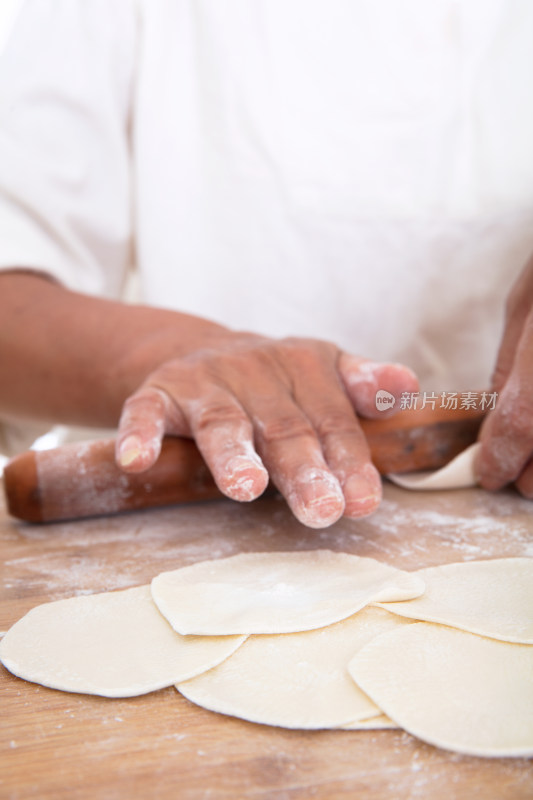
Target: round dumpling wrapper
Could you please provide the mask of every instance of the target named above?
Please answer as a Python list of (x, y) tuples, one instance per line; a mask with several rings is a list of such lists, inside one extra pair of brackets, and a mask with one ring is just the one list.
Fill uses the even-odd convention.
[(533, 643), (533, 559), (521, 557), (448, 564), (419, 570), (415, 573), (424, 581), (426, 588), (424, 594), (407, 602), (379, 603), (380, 606), (394, 613), (414, 619), (441, 623), (493, 638), (519, 643)]
[(202, 562), (158, 575), (152, 582), (152, 596), (159, 609), (175, 630), (183, 634), (211, 635), (287, 633), (314, 629), (328, 625), (352, 615), (372, 601), (395, 601), (416, 597), (425, 590), (421, 578), (375, 560), (326, 550), (295, 552), (272, 552), (241, 554), (222, 559)]
[(383, 634), (365, 645), (349, 664), (349, 670), (356, 684), (372, 698), (385, 714), (408, 732), (433, 745), (466, 754), (499, 757), (533, 755), (533, 646), (494, 640), (437, 624), (420, 622)]
[(383, 610), (367, 608), (344, 620), (317, 630), (287, 634), (253, 635), (229, 658), (217, 667), (191, 680), (178, 684), (177, 688), (189, 700), (213, 711), (239, 717), (253, 722), (298, 729), (384, 727), (381, 710), (355, 685), (348, 672), (347, 666), (354, 654), (367, 642), (386, 631), (412, 624)]
[(31, 610), (10, 629), (0, 643), (0, 659), (6, 668), (19, 677), (56, 689), (114, 697), (124, 697), (142, 694), (165, 687), (198, 674), (218, 664), (243, 643), (245, 636), (215, 637), (183, 637), (176, 633), (153, 604), (149, 585), (118, 591), (75, 597), (43, 604)]

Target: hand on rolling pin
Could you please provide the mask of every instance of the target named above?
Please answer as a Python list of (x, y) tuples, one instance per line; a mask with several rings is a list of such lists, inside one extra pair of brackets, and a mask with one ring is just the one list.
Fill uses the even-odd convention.
[(490, 490), (496, 490), (513, 481), (521, 493), (528, 498), (533, 498), (533, 257), (528, 263), (513, 288), (507, 300), (505, 326), (493, 377), (493, 388), (499, 395), (496, 407), (487, 417), (481, 432), (482, 447), (477, 464), (477, 475), (482, 486)]
[(117, 462), (126, 471), (141, 472), (156, 462), (164, 434), (193, 437), (221, 492), (237, 501), (251, 501), (262, 494), (270, 478), (284, 496), (297, 519), (311, 527), (326, 527), (344, 515), (354, 518), (371, 514), (381, 500), (381, 479), (370, 459), (369, 449), (356, 415), (368, 417), (384, 416), (385, 412), (376, 410), (376, 393), (380, 388), (399, 398), (402, 392), (416, 391), (419, 383), (411, 371), (402, 365), (373, 363), (344, 353), (330, 343), (308, 339), (275, 340), (236, 335), (235, 340), (216, 349), (200, 351), (162, 364), (151, 373), (138, 390), (127, 399), (122, 412), (117, 439)]

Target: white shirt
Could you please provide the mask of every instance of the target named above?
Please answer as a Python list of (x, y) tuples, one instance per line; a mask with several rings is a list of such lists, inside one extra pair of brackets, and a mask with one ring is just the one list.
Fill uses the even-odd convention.
[(502, 327), (504, 297), (533, 248), (533, 4), (527, 0), (214, 0), (26, 0), (0, 60), (0, 267), (24, 266), (47, 271), (69, 287), (93, 294), (120, 297), (128, 267), (136, 265), (145, 302), (198, 314), (232, 326), (273, 335), (305, 335), (333, 340), (349, 351), (375, 359), (402, 361), (416, 370), (427, 390), (486, 388)]

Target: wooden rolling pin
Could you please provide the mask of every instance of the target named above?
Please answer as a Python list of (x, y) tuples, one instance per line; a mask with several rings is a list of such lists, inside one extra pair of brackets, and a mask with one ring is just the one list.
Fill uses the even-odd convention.
[[(117, 467), (114, 458), (114, 440), (95, 440), (71, 444), (47, 451), (28, 451), (12, 459), (4, 470), (4, 485), (8, 511), (13, 517), (32, 522), (47, 522), (108, 514), (137, 509), (217, 498), (221, 495), (194, 443), (190, 440), (166, 437), (160, 457), (152, 468), (142, 474), (126, 474)], [(484, 413), (474, 410), (447, 410), (426, 408), (418, 411), (405, 410), (388, 419), (363, 420), (362, 425), (370, 445), (373, 461), (381, 474), (440, 468), (476, 439)]]

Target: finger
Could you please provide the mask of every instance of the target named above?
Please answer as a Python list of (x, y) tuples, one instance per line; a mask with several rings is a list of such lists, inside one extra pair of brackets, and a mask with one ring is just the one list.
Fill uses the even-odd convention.
[(371, 461), (370, 449), (335, 369), (332, 364), (330, 371), (326, 368), (316, 372), (313, 390), (305, 395), (295, 392), (295, 399), (309, 420), (315, 432), (327, 465), (340, 484), (344, 496), (345, 504), (344, 515), (353, 518), (366, 516), (376, 510), (381, 500), (382, 492), (381, 478)]
[(482, 446), (476, 465), (476, 476), (479, 483), (488, 490), (496, 490), (517, 479), (524, 468), (533, 450), (533, 439), (532, 430), (533, 408), (530, 401), (521, 390), (513, 387), (510, 379), (500, 396), (496, 408), (487, 418), (482, 428), (480, 439)]
[(494, 391), (501, 392), (512, 370), (516, 353), (518, 348), (525, 322), (528, 316), (533, 298), (533, 261), (529, 261), (512, 290), (506, 304), (504, 331), (500, 345), (495, 366), (492, 377), (491, 384)]
[(254, 447), (252, 424), (242, 407), (229, 391), (212, 385), (201, 401), (195, 400), (182, 402), (182, 407), (188, 419), (192, 435), (209, 468), (218, 487), (229, 498), (243, 502), (250, 501), (260, 496), (268, 485), (269, 475)]
[(529, 499), (533, 499), (533, 460), (530, 460), (516, 481), (516, 486), (519, 492), (525, 497)]
[(274, 483), (284, 497), (297, 519), (305, 525), (312, 528), (324, 528), (334, 523), (344, 514), (345, 502), (341, 486), (329, 468), (323, 456), (314, 431), (296, 407), (284, 408), (278, 405), (276, 418), (268, 418), (263, 414), (256, 424), (256, 436), (260, 452)]
[(490, 490), (495, 490), (518, 478), (528, 462), (533, 451), (533, 371), (531, 367), (533, 356), (533, 319), (531, 314), (526, 321), (516, 353), (512, 370), (498, 400), (495, 410), (488, 416), (482, 429), (480, 438), (482, 446), (476, 466), (477, 477), (482, 486)]
[[(255, 375), (252, 382), (256, 391), (244, 395), (244, 405), (253, 423), (256, 445), (274, 483), (282, 494), (298, 520), (309, 527), (318, 528), (330, 526), (342, 516), (345, 506), (344, 496), (339, 482), (326, 463), (315, 429), (289, 390), (273, 380), (270, 374), (263, 371)], [(314, 389), (313, 370), (309, 368), (306, 372), (306, 391), (312, 394)]]
[(416, 393), (419, 389), (419, 384), (416, 375), (406, 366), (393, 363), (380, 363), (364, 360), (342, 352), (339, 361), (339, 371), (356, 413), (364, 418), (383, 418), (393, 415), (399, 408), (399, 402), (403, 393)]
[(140, 389), (126, 400), (122, 412), (118, 428), (115, 450), (117, 463), (125, 472), (142, 472), (152, 466), (156, 461), (160, 453), (163, 438), (167, 425), (169, 399), (163, 391), (153, 387), (147, 386)]
[(382, 498), (382, 488), (381, 477), (371, 461), (367, 443), (363, 433), (358, 427), (352, 431), (331, 426), (330, 421), (336, 419), (324, 417), (318, 431), (326, 462), (340, 484), (345, 500), (344, 516), (351, 518), (365, 517), (377, 510)]
[(506, 320), (504, 334), (500, 344), (495, 365), (491, 379), (491, 389), (496, 392), (500, 393), (506, 382), (513, 367), (515, 356), (523, 325), (523, 319), (516, 317)]

